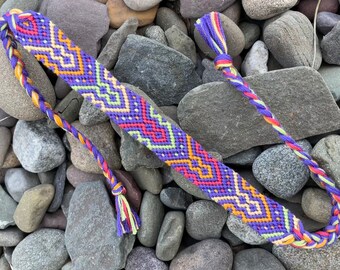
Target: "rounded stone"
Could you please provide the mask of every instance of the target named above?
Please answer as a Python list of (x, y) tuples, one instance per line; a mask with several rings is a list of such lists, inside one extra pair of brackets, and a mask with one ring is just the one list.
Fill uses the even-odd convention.
[(259, 38), (261, 33), (261, 31), (260, 27), (256, 24), (251, 23), (247, 22), (241, 22), (239, 26), (244, 35), (245, 39), (245, 49), (249, 49)]
[(102, 174), (87, 173), (82, 171), (78, 169), (72, 164), (67, 168), (66, 173), (67, 179), (69, 182), (73, 187), (76, 187), (80, 184), (86, 182), (98, 181), (99, 180), (105, 181), (105, 176)]
[(158, 5), (162, 0), (124, 0), (124, 3), (131, 9), (137, 11), (144, 11), (152, 8)]
[(12, 134), (8, 128), (0, 126), (0, 139), (1, 137), (0, 144), (0, 166), (2, 166), (5, 160), (6, 156), (7, 153), (10, 147), (11, 142), (12, 138)]
[(131, 173), (134, 179), (141, 190), (146, 190), (153, 194), (158, 194), (161, 192), (162, 188), (162, 177), (158, 169), (150, 169), (143, 167), (141, 167), (136, 170), (132, 172)]
[(242, 64), (241, 69), (244, 75), (246, 76), (250, 76), (268, 72), (268, 68), (267, 64), (269, 56), (269, 52), (267, 47), (263, 41), (259, 40), (254, 43), (252, 47), (247, 54)]
[(172, 9), (164, 7), (160, 7), (157, 13), (156, 22), (156, 24), (159, 26), (165, 31), (172, 27), (173, 26), (177, 26), (183, 33), (187, 35), (188, 33), (187, 28), (181, 17), (176, 14)]
[[(297, 10), (305, 15), (311, 20), (313, 20), (315, 15), (315, 11), (319, 0), (300, 0), (298, 5), (297, 6)], [(339, 1), (337, 0), (322, 0), (319, 7), (318, 12), (325, 12), (325, 11), (333, 13), (337, 13), (339, 6)]]
[[(5, 247), (12, 247), (16, 246), (24, 239), (25, 235), (25, 234), (16, 227), (9, 227), (9, 228), (2, 230), (0, 230), (0, 246)], [(0, 268), (1, 270), (1, 266)]]
[(66, 229), (67, 220), (62, 210), (59, 210), (53, 213), (46, 213), (44, 217), (39, 226), (41, 228), (50, 228), (64, 230)]
[(333, 12), (319, 12), (317, 16), (317, 20), (316, 23), (318, 31), (319, 31), (324, 35), (325, 35), (330, 32), (333, 28), (340, 20), (340, 15), (332, 13)]
[(179, 210), (186, 210), (193, 201), (193, 197), (189, 194), (184, 191), (180, 188), (173, 187), (169, 187), (164, 189), (163, 189), (160, 194), (160, 199), (164, 205), (170, 208), (170, 209)]
[(331, 212), (332, 208), (331, 199), (327, 194), (326, 191), (316, 188), (308, 188), (303, 192), (302, 201), (301, 205), (304, 212), (308, 217), (316, 221), (327, 224), (330, 220), (331, 216)]
[(17, 204), (6, 192), (2, 187), (0, 184), (0, 229), (5, 229), (10, 226), (15, 225), (15, 223), (13, 217), (15, 211), (17, 206)]
[(17, 123), (17, 119), (9, 115), (3, 110), (0, 107), (0, 126), (9, 127), (9, 128), (13, 127)]
[(321, 47), (323, 60), (327, 63), (329, 64), (340, 65), (340, 58), (338, 54), (336, 52), (337, 47), (340, 41), (340, 34), (339, 36), (340, 30), (340, 22), (338, 22), (327, 35), (325, 35), (321, 42)]
[(155, 252), (153, 249), (140, 246), (138, 246), (132, 250), (127, 259), (127, 264), (126, 262), (125, 270), (168, 270), (168, 266), (163, 262), (156, 257)]
[(224, 10), (233, 4), (236, 0), (222, 0), (218, 1), (200, 0), (181, 0), (180, 3), (180, 11), (181, 15), (185, 18), (198, 18), (212, 11), (222, 11)]

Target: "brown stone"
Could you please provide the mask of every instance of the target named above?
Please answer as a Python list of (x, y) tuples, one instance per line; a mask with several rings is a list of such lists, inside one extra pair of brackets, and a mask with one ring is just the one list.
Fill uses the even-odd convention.
[(67, 173), (67, 178), (69, 182), (73, 187), (77, 187), (80, 184), (85, 182), (89, 182), (101, 180), (105, 181), (105, 178), (103, 174), (99, 174), (91, 173), (84, 172), (78, 169), (73, 165), (71, 165), (67, 168), (66, 175)]
[(67, 222), (67, 220), (62, 210), (59, 210), (53, 213), (46, 213), (40, 225), (40, 228), (52, 228), (56, 229), (65, 230)]

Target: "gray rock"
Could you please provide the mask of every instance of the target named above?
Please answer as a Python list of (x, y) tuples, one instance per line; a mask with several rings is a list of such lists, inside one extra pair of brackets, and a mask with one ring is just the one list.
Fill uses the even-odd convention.
[(0, 269), (3, 270), (11, 270), (10, 264), (9, 264), (4, 255), (0, 256)]
[(161, 43), (165, 45), (168, 45), (167, 38), (166, 38), (164, 30), (161, 27), (157, 25), (153, 25), (149, 27), (146, 30), (144, 35), (149, 38)]
[(321, 75), (326, 83), (326, 84), (331, 92), (335, 100), (338, 101), (340, 100), (340, 79), (338, 75), (340, 71), (340, 67), (339, 66), (323, 64), (319, 70), (318, 71)]
[(64, 232), (60, 230), (48, 229), (42, 229), (29, 235), (22, 241), (19, 244), (14, 250), (12, 257), (13, 268), (17, 270), (35, 270), (39, 269), (50, 270), (59, 270), (66, 262), (68, 258), (68, 254), (65, 246), (64, 239)]
[(309, 188), (304, 191), (302, 198), (302, 208), (305, 214), (310, 218), (319, 222), (324, 223), (328, 223), (331, 217), (331, 213), (332, 207), (331, 200), (326, 191), (316, 188)]
[(21, 165), (21, 164), (13, 150), (13, 149), (12, 145), (11, 145), (6, 155), (4, 162), (2, 166), (2, 169), (6, 169), (20, 167)]
[(158, 25), (165, 31), (174, 25), (178, 27), (183, 33), (188, 34), (187, 28), (185, 23), (183, 21), (180, 16), (175, 13), (172, 9), (164, 7), (162, 7), (158, 9), (158, 10), (156, 18), (156, 24)]
[(140, 210), (141, 227), (140, 228), (137, 235), (138, 239), (141, 243), (143, 245), (147, 247), (152, 247), (156, 245), (161, 226), (163, 221), (164, 215), (164, 208), (158, 196), (154, 195), (147, 191), (144, 194), (141, 205)]
[(230, 231), (241, 240), (246, 243), (252, 245), (261, 245), (267, 243), (269, 242), (264, 238), (256, 231), (249, 226), (248, 224), (244, 223), (237, 217), (231, 214), (230, 214), (227, 220), (227, 226)]
[(231, 232), (227, 226), (225, 225), (222, 231), (222, 237), (227, 240), (228, 244), (232, 247), (239, 246), (237, 245), (242, 245), (244, 242)]
[[(0, 90), (0, 108), (12, 117), (23, 120), (32, 121), (44, 118), (44, 114), (39, 109), (34, 106), (30, 97), (26, 93), (15, 76), (3, 46), (0, 46), (0, 62), (2, 63), (0, 66), (0, 79), (1, 83)], [(52, 85), (42, 68), (34, 56), (20, 46), (18, 45), (19, 52), (22, 54), (22, 59), (35, 87), (40, 90), (46, 101), (54, 107), (56, 100), (54, 90)], [(20, 109), (18, 109), (18, 101), (20, 101)]]
[[(284, 144), (275, 146), (269, 148), (260, 154), (254, 162), (253, 167), (253, 173), (256, 179), (271, 193), (280, 198), (290, 198), (299, 192), (306, 183), (308, 181), (310, 173), (307, 167), (300, 161), (292, 150)], [(312, 148), (308, 141), (304, 140), (298, 142), (306, 152), (310, 152)]]
[(260, 27), (256, 24), (251, 23), (247, 22), (241, 22), (239, 26), (244, 35), (245, 39), (245, 49), (248, 49), (252, 47), (255, 42), (259, 39), (261, 32), (261, 31)]
[(25, 170), (36, 173), (49, 171), (57, 167), (64, 162), (66, 155), (64, 147), (62, 142), (55, 131), (48, 128), (45, 120), (30, 122), (19, 120), (16, 126), (13, 137), (13, 150)]
[(163, 261), (169, 261), (173, 259), (176, 255), (179, 249), (182, 239), (185, 227), (185, 217), (183, 212), (175, 211), (170, 211), (165, 215), (164, 220), (161, 227), (157, 242), (156, 249), (156, 256)]
[(138, 246), (132, 250), (127, 259), (127, 261), (125, 269), (128, 270), (151, 270), (149, 269), (156, 270), (168, 270), (168, 266), (163, 262), (156, 257), (155, 252), (153, 249), (140, 246)]
[(322, 54), (323, 60), (329, 64), (333, 64), (340, 65), (340, 57), (333, 51), (337, 49), (337, 45), (340, 41), (339, 40), (340, 26), (340, 22), (338, 22), (333, 28), (322, 40), (321, 44)]
[[(314, 50), (313, 39), (313, 26), (307, 17), (301, 13), (296, 11), (288, 11), (283, 14), (274, 18), (266, 23), (263, 33), (264, 41), (270, 51), (278, 62), (285, 68), (300, 66), (307, 66), (312, 67), (313, 63)], [(316, 55), (314, 66), (315, 69), (319, 69), (321, 65), (322, 59), (318, 38), (317, 40)]]
[(273, 246), (273, 254), (282, 262), (286, 269), (295, 270), (309, 270), (332, 269), (336, 269), (340, 267), (340, 263), (339, 259), (340, 253), (340, 241), (336, 241), (333, 245), (318, 249), (300, 249), (294, 248), (290, 246)]
[(251, 168), (249, 169), (238, 169), (237, 171), (248, 183), (254, 187), (261, 193), (265, 192), (264, 191), (264, 187), (257, 181), (252, 172)]
[(5, 183), (7, 191), (15, 201), (19, 202), (25, 191), (36, 186), (40, 184), (40, 182), (37, 174), (34, 174), (27, 171), (22, 168), (16, 168), (12, 169), (8, 169), (6, 172), (5, 179)]
[(197, 240), (202, 240), (212, 238), (220, 238), (222, 230), (227, 218), (227, 213), (224, 208), (212, 201), (200, 200), (190, 204), (186, 212), (186, 230), (191, 237)]
[(111, 70), (115, 65), (118, 59), (118, 56), (121, 48), (123, 44), (127, 38), (129, 34), (136, 34), (136, 31), (138, 27), (138, 21), (137, 19), (133, 17), (125, 21), (121, 27), (116, 31), (112, 34), (106, 45), (102, 50), (98, 57), (97, 61), (101, 63), (106, 69)]
[(4, 190), (0, 184), (0, 229), (4, 229), (15, 224), (13, 217), (17, 204)]
[(105, 181), (105, 176), (102, 174), (87, 173), (77, 169), (73, 164), (68, 167), (66, 172), (67, 178), (69, 182), (73, 187), (76, 187), (80, 184), (84, 182), (89, 182), (101, 180), (101, 181)]
[(202, 0), (201, 0), (181, 0), (180, 3), (180, 9), (181, 15), (185, 18), (198, 18), (209, 12), (214, 11), (222, 11), (224, 10), (230, 6), (236, 1), (234, 0), (210, 1)]
[(48, 209), (48, 212), (52, 213), (57, 211), (61, 205), (63, 197), (65, 185), (66, 177), (66, 171), (67, 165), (65, 161), (58, 169), (55, 176), (53, 184), (55, 189), (55, 192), (54, 197)]
[(4, 247), (4, 256), (10, 266), (12, 266), (12, 256), (14, 249), (13, 247)]
[(220, 240), (216, 239), (207, 239), (209, 240), (204, 240), (186, 248), (179, 253), (172, 261), (170, 265), (170, 270), (190, 270), (213, 269), (221, 269), (228, 270), (232, 269), (233, 259), (232, 251), (228, 244)]
[(138, 11), (144, 11), (154, 7), (155, 6), (161, 2), (163, 0), (124, 0), (124, 2), (127, 6), (133, 10)]
[(241, 14), (243, 11), (243, 10), (242, 6), (241, 1), (237, 1), (229, 7), (223, 11), (221, 11), (221, 13), (228, 17), (237, 24), (238, 24), (241, 16)]
[(10, 146), (12, 138), (12, 134), (10, 130), (8, 128), (4, 127), (0, 127), (0, 139), (1, 137), (0, 146), (0, 166), (2, 166), (5, 160), (6, 155)]
[(65, 235), (65, 241), (67, 249), (73, 263), (75, 269), (96, 269), (100, 270), (113, 269), (122, 269), (125, 265), (127, 256), (132, 249), (136, 237), (132, 235), (126, 235), (122, 237), (117, 237), (116, 220), (109, 196), (102, 182), (98, 181), (94, 182), (83, 183), (77, 187), (72, 197), (68, 214), (68, 220)]
[(108, 32), (102, 37), (101, 42), (101, 51), (104, 48), (109, 40), (113, 33), (117, 31), (117, 29), (109, 28)]
[[(181, 127), (203, 145), (206, 150), (219, 152), (224, 158), (256, 146), (282, 142), (277, 135), (254, 109), (231, 85), (220, 82), (215, 82), (200, 86), (192, 90), (183, 98), (178, 107), (178, 115)], [(303, 67), (294, 68), (275, 71), (249, 77), (245, 79), (259, 96), (263, 98), (265, 102), (275, 114), (287, 131), (297, 140), (339, 129), (339, 110), (324, 81), (319, 73), (311, 68)], [(285, 88), (281, 88), (284, 81)]]
[(160, 194), (160, 199), (164, 205), (170, 208), (170, 209), (179, 210), (186, 210), (193, 201), (193, 197), (189, 194), (182, 190), (182, 189), (174, 187), (169, 187), (164, 189), (163, 189)]
[(174, 25), (165, 31), (165, 33), (169, 46), (174, 49), (191, 59), (191, 60), (195, 65), (197, 64), (196, 47), (196, 46), (193, 40), (181, 31), (178, 27)]
[(179, 124), (177, 113), (177, 106), (163, 106), (159, 108), (163, 111), (164, 114), (170, 118), (175, 122), (178, 124)]
[(4, 3), (1, 5), (0, 11), (0, 15), (2, 15), (7, 12), (7, 11), (15, 8), (18, 9), (25, 11), (28, 10), (37, 11), (42, 0), (34, 0), (30, 1), (20, 0), (7, 0), (5, 1), (0, 1), (0, 2)]
[(66, 186), (65, 189), (63, 198), (61, 206), (62, 211), (67, 219), (68, 216), (68, 212), (71, 200), (75, 189), (71, 186)]
[(265, 249), (256, 248), (249, 249), (243, 250), (237, 253), (234, 259), (234, 263), (233, 270), (262, 270), (266, 269), (285, 270), (285, 268), (277, 258)]
[(201, 83), (200, 79), (194, 68), (194, 66), (190, 59), (189, 59), (182, 54), (160, 43), (144, 37), (135, 35), (129, 35), (126, 41), (123, 45), (120, 52), (118, 61), (115, 67), (114, 74), (119, 80), (127, 82), (142, 88), (158, 105), (170, 105), (177, 104), (186, 93)]
[(132, 172), (131, 173), (133, 177), (140, 189), (149, 191), (151, 193), (156, 194), (156, 195), (160, 193), (162, 189), (162, 178), (160, 173), (159, 170), (155, 169), (150, 169), (143, 167), (141, 167), (136, 170)]
[(254, 75), (268, 72), (268, 68), (267, 64), (269, 56), (269, 54), (268, 49), (263, 41), (258, 40), (254, 43), (252, 47), (245, 57), (245, 58), (242, 64), (241, 69), (244, 75), (246, 76), (250, 76)]
[[(58, 99), (62, 99), (64, 98), (71, 92), (72, 88), (60, 77), (58, 77), (58, 78), (55, 85), (55, 92)], [(47, 2), (47, 1), (48, 0), (44, 1)]]
[(317, 16), (316, 26), (317, 26), (318, 31), (319, 31), (324, 35), (328, 34), (333, 28), (340, 20), (340, 15), (325, 11), (323, 12), (319, 12)]
[(41, 184), (53, 184), (56, 173), (56, 170), (52, 170), (50, 171), (39, 173), (38, 174), (39, 179)]
[(256, 158), (260, 155), (262, 151), (260, 147), (254, 147), (247, 150), (243, 151), (239, 153), (229, 157), (223, 160), (223, 164), (224, 163), (235, 165), (246, 166), (251, 166)]
[(206, 58), (202, 60), (202, 64), (204, 67), (205, 68), (202, 75), (202, 79), (204, 84), (212, 82), (218, 82), (216, 81), (224, 82), (228, 82), (221, 72), (215, 69), (214, 62)]
[(3, 230), (0, 230), (0, 246), (5, 247), (13, 247), (18, 245), (20, 241), (22, 241), (23, 240), (25, 236), (24, 233), (17, 228), (15, 227), (11, 227)]
[(61, 269), (62, 270), (73, 270), (73, 266), (72, 262), (69, 262), (65, 264)]
[(0, 126), (9, 127), (9, 128), (15, 126), (16, 122), (17, 124), (17, 119), (9, 115), (4, 111), (0, 108)]
[(67, 220), (65, 215), (61, 209), (60, 209), (53, 213), (46, 213), (39, 227), (42, 228), (50, 228), (64, 230), (66, 229)]

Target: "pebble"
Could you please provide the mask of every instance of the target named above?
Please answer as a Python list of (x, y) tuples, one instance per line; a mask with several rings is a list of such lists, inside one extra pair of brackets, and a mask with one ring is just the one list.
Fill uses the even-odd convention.
[[(319, 0), (300, 0), (298, 5), (297, 6), (297, 10), (302, 13), (306, 16), (312, 21), (314, 20), (315, 12), (318, 1)], [(320, 4), (318, 11), (319, 12), (325, 12), (337, 13), (339, 7), (339, 3), (338, 0), (322, 0)]]
[(18, 9), (25, 11), (28, 10), (37, 11), (41, 2), (41, 0), (34, 0), (30, 1), (22, 0), (8, 0), (4, 1), (0, 1), (1, 4), (0, 5), (1, 6), (0, 11), (0, 15), (2, 15), (7, 12), (7, 11), (15, 8)]
[(243, 244), (244, 242), (232, 233), (226, 225), (223, 228), (222, 233), (222, 237), (227, 240), (228, 244), (232, 247), (235, 247)]
[(250, 76), (254, 75), (268, 72), (268, 68), (267, 64), (269, 56), (269, 52), (267, 47), (263, 41), (259, 40), (253, 44), (253, 45), (245, 57), (245, 58), (242, 64), (241, 69), (244, 75), (246, 76)]
[(160, 199), (163, 204), (171, 209), (178, 210), (186, 210), (189, 206), (189, 205), (193, 203), (193, 197), (189, 194), (184, 191), (180, 188), (173, 187), (170, 187), (163, 189), (160, 194)]
[(234, 0), (224, 0), (218, 1), (196, 0), (180, 0), (180, 11), (181, 15), (185, 18), (198, 18), (212, 11), (222, 11), (229, 7), (230, 6), (236, 1)]
[[(34, 106), (30, 97), (26, 93), (15, 76), (3, 46), (0, 46), (0, 62), (2, 63), (0, 66), (0, 79), (1, 83), (0, 90), (0, 108), (12, 117), (23, 120), (32, 121), (44, 118), (44, 114), (39, 109)], [(18, 46), (19, 51), (22, 55), (22, 59), (35, 87), (40, 90), (46, 101), (54, 107), (56, 100), (54, 90), (52, 85), (39, 63), (29, 52), (25, 50), (19, 45)], [(18, 101), (20, 101), (20, 109), (18, 109)]]
[(25, 191), (36, 186), (40, 184), (39, 178), (37, 174), (31, 173), (22, 168), (15, 168), (13, 169), (8, 169), (5, 176), (5, 183), (7, 191), (15, 201), (19, 202), (23, 195)]
[(255, 42), (259, 39), (261, 33), (261, 29), (260, 28), (257, 24), (247, 22), (243, 22), (241, 23), (240, 23), (239, 27), (243, 33), (245, 38), (245, 49), (248, 49), (252, 47)]
[(3, 169), (15, 168), (21, 166), (21, 164), (13, 150), (13, 149), (12, 145), (11, 145), (6, 155), (4, 162), (2, 166)]
[(38, 172), (38, 176), (41, 184), (53, 184), (56, 173), (56, 170), (55, 169), (50, 171), (39, 173)]
[(261, 147), (254, 147), (247, 150), (243, 151), (239, 153), (229, 157), (223, 160), (224, 163), (235, 165), (244, 166), (251, 166), (256, 158), (262, 153)]
[(233, 256), (232, 251), (229, 245), (221, 240), (215, 239), (208, 239), (199, 242), (186, 248), (179, 253), (172, 261), (170, 265), (170, 270), (193, 270), (212, 269), (216, 269), (231, 270), (233, 263)]
[(286, 269), (276, 257), (271, 253), (264, 249), (258, 248), (252, 248), (250, 249), (243, 250), (237, 253), (234, 259), (234, 263), (233, 268), (235, 270), (262, 270), (267, 269), (284, 270)]
[(158, 169), (150, 169), (143, 167), (141, 167), (136, 170), (132, 172), (131, 173), (134, 179), (141, 190), (145, 190), (150, 192), (151, 193), (156, 195), (160, 193), (162, 189), (162, 177)]
[(222, 230), (227, 218), (227, 213), (224, 208), (212, 201), (203, 200), (199, 200), (189, 205), (189, 206), (186, 212), (186, 230), (191, 237), (197, 240), (202, 240), (212, 238), (220, 238), (221, 236)]
[(59, 270), (66, 262), (68, 258), (68, 254), (65, 246), (64, 239), (64, 232), (60, 230), (48, 229), (42, 229), (29, 235), (22, 241), (18, 245), (14, 250), (12, 257), (13, 269), (20, 270), (35, 270), (39, 269), (50, 270)]
[(69, 262), (65, 264), (61, 269), (62, 270), (73, 270), (73, 266), (72, 262)]
[(15, 223), (13, 217), (15, 211), (17, 206), (17, 204), (6, 192), (2, 187), (0, 184), (0, 229), (5, 229), (10, 226), (15, 225)]
[(17, 124), (17, 119), (9, 115), (3, 110), (0, 107), (0, 126), (2, 127), (6, 127), (10, 128), (14, 126), (15, 126), (16, 122)]
[(234, 22), (237, 24), (238, 24), (241, 16), (241, 14), (243, 10), (242, 6), (241, 1), (235, 1), (232, 5), (223, 11), (221, 11), (221, 13), (228, 17)]
[(65, 241), (67, 249), (75, 269), (95, 269), (99, 270), (116, 269), (122, 269), (125, 265), (127, 256), (132, 249), (135, 241), (135, 236), (131, 235), (126, 235), (123, 237), (117, 237), (116, 220), (109, 196), (102, 182), (98, 181), (94, 182), (83, 183), (76, 187), (70, 203), (67, 219), (67, 225), (65, 233)]
[(129, 255), (127, 259), (127, 262), (125, 268), (127, 270), (168, 270), (168, 266), (163, 262), (157, 258), (154, 249), (138, 246), (133, 249)]
[(55, 189), (55, 192), (54, 197), (48, 209), (48, 212), (52, 213), (57, 211), (61, 205), (63, 197), (65, 185), (66, 177), (66, 170), (67, 166), (65, 161), (64, 163), (59, 166), (56, 173), (53, 184)]
[(113, 33), (117, 31), (117, 29), (109, 28), (108, 32), (104, 35), (101, 41), (101, 50), (103, 50), (103, 49), (106, 45), (108, 41), (112, 35)]
[[(288, 11), (283, 14), (272, 19), (267, 22), (264, 28), (263, 35), (264, 41), (270, 51), (278, 62), (285, 68), (300, 66), (307, 66), (311, 67), (313, 64), (314, 47), (313, 42), (313, 26), (306, 16), (299, 12), (295, 11)], [(322, 59), (319, 43), (317, 39), (316, 56), (314, 66), (316, 70), (320, 68)]]
[(23, 232), (21, 231), (16, 227), (9, 227), (9, 228), (2, 230), (0, 230), (0, 246), (5, 247), (12, 247), (16, 246), (23, 240), (25, 236)]
[[(306, 183), (308, 181), (310, 173), (307, 167), (298, 159), (293, 151), (285, 145), (281, 144), (269, 148), (258, 156), (253, 165), (253, 173), (256, 179), (271, 193), (280, 198), (290, 198), (299, 192)], [(297, 143), (308, 153), (312, 150), (312, 148), (308, 141), (304, 140)]]
[(187, 35), (188, 33), (186, 25), (178, 14), (171, 9), (164, 7), (160, 7), (157, 13), (156, 22), (156, 24), (159, 26), (165, 31), (173, 26), (177, 26), (183, 33)]
[(167, 38), (166, 38), (164, 30), (159, 26), (157, 25), (153, 25), (149, 27), (147, 27), (147, 28), (144, 35), (145, 35), (145, 37), (152, 39), (164, 45), (168, 45)]
[(201, 80), (199, 76), (195, 71), (195, 67), (191, 60), (182, 54), (156, 41), (137, 35), (129, 35), (120, 52), (118, 61), (114, 69), (114, 74), (119, 80), (124, 81), (141, 88), (159, 106), (178, 104), (185, 94), (193, 88), (200, 84)]
[(67, 180), (69, 181), (69, 182), (73, 187), (77, 187), (80, 184), (86, 182), (97, 181), (99, 180), (104, 181), (105, 179), (104, 175), (102, 174), (87, 173), (82, 171), (78, 169), (72, 164), (67, 168), (66, 173)]
[(338, 101), (340, 100), (340, 78), (336, 75), (338, 75), (340, 71), (340, 67), (338, 66), (333, 65), (323, 64), (319, 70), (318, 71), (321, 75), (326, 83), (326, 84), (331, 92), (335, 100)]
[(193, 40), (181, 31), (178, 27), (174, 25), (166, 30), (165, 33), (169, 46), (170, 47), (185, 55), (186, 56), (191, 59), (192, 62), (196, 65), (197, 63), (196, 46)]
[(308, 188), (303, 192), (302, 201), (302, 208), (305, 214), (310, 218), (321, 223), (323, 223), (327, 224), (329, 221), (331, 217), (331, 213), (332, 207), (331, 200), (326, 191), (316, 188)]
[(179, 125), (179, 123), (177, 113), (177, 106), (164, 106), (160, 107), (160, 108), (166, 116), (167, 116), (171, 119), (176, 123)]
[[(134, 17), (128, 19), (120, 26), (118, 30), (113, 33), (110, 37), (107, 43), (99, 55), (97, 61), (101, 63), (105, 68), (109, 70), (113, 69), (118, 59), (119, 53), (121, 48), (123, 44), (126, 40), (128, 35), (132, 34), (136, 34), (136, 31), (138, 27), (138, 20)], [(94, 119), (90, 122), (94, 121), (98, 116), (102, 116), (100, 119), (104, 118), (103, 113), (99, 114), (99, 111), (95, 116), (93, 115), (94, 109), (90, 110), (90, 107), (95, 108), (92, 104), (92, 106), (88, 102), (86, 107), (88, 111), (89, 110), (85, 116), (88, 118)], [(105, 119), (109, 119), (106, 116)], [(82, 122), (80, 118), (81, 124)], [(85, 121), (88, 122), (90, 121)]]
[[(115, 133), (111, 126), (109, 122), (98, 124), (90, 127), (82, 125), (78, 120), (72, 123), (74, 127), (84, 134), (87, 138), (91, 140), (96, 147), (106, 160), (110, 169), (118, 169), (121, 167), (121, 163), (118, 151), (115, 144)], [(98, 174), (103, 173), (99, 166), (97, 162), (89, 151), (77, 140), (70, 134), (68, 132), (67, 137), (71, 147), (71, 160), (74, 166), (83, 171), (89, 173), (94, 173)]]
[(66, 218), (67, 218), (68, 214), (69, 206), (70, 206), (70, 202), (71, 200), (75, 189), (71, 186), (69, 185), (65, 187), (65, 189), (63, 199), (61, 206), (61, 208)]
[(113, 28), (118, 28), (127, 20), (133, 17), (137, 18), (139, 23), (139, 27), (147, 25), (153, 22), (156, 16), (157, 11), (158, 9), (158, 5), (154, 6), (154, 7), (144, 11), (135, 11), (131, 9), (125, 4), (123, 0), (108, 0), (106, 4), (110, 21), (110, 26)]
[(50, 228), (64, 230), (66, 229), (67, 220), (62, 210), (61, 211), (60, 209), (53, 213), (46, 213), (41, 223), (40, 224), (40, 228)]
[(26, 191), (23, 195), (16, 209), (13, 217), (18, 228), (23, 232), (30, 233), (36, 230), (39, 226), (54, 196), (54, 189), (53, 185), (47, 184), (41, 184)]
[(158, 196), (146, 191), (143, 196), (142, 202), (139, 215), (141, 220), (141, 226), (137, 234), (138, 239), (143, 246), (148, 247), (152, 247), (156, 245), (158, 236), (160, 231), (164, 216), (164, 208)]
[(340, 20), (340, 15), (332, 13), (333, 12), (320, 12), (319, 14), (318, 12), (316, 24), (318, 31), (322, 33), (324, 35), (328, 34), (333, 28)]
[(0, 146), (0, 166), (2, 166), (5, 160), (6, 155), (10, 146), (12, 138), (12, 134), (8, 128), (4, 127), (0, 127), (0, 139), (1, 137)]
[(131, 9), (137, 11), (144, 11), (152, 8), (158, 5), (162, 0), (124, 0), (124, 3)]
[(340, 41), (340, 34), (339, 36), (340, 30), (340, 22), (338, 22), (328, 34), (324, 36), (324, 37), (321, 42), (321, 47), (323, 60), (329, 64), (340, 65), (340, 57), (335, 51)]
[(4, 255), (2, 256), (0, 256), (0, 269), (3, 270), (11, 270), (11, 268), (9, 264)]
[(64, 98), (71, 92), (72, 88), (60, 77), (58, 77), (58, 78), (55, 85), (55, 92), (58, 99), (60, 99), (60, 100)]
[(260, 193), (263, 193), (265, 190), (263, 186), (258, 182), (254, 176), (252, 171), (250, 167), (249, 169), (237, 169), (237, 171), (241, 176), (242, 177), (252, 186), (256, 188)]
[(164, 220), (161, 227), (157, 242), (156, 249), (156, 255), (160, 260), (165, 261), (169, 261), (173, 259), (176, 255), (179, 249), (182, 239), (185, 228), (185, 216), (183, 212), (177, 211), (170, 211), (165, 215)]

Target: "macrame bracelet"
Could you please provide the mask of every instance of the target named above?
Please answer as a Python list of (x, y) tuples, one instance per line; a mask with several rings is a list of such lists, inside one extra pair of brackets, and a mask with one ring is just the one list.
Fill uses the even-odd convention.
[[(0, 36), (3, 41), (13, 68), (23, 64), (18, 55), (8, 52), (15, 49), (13, 37), (26, 49), (48, 68), (67, 82), (71, 87), (104, 112), (121, 128), (152, 151), (164, 162), (183, 175), (191, 182), (196, 185), (213, 200), (221, 205), (250, 226), (265, 238), (277, 245), (290, 245), (300, 248), (319, 248), (333, 243), (339, 236), (339, 209), (340, 193), (334, 183), (316, 163), (296, 143), (284, 130), (265, 105), (248, 86), (233, 67), (231, 59), (227, 54), (227, 48), (218, 13), (212, 13), (198, 21), (197, 26), (207, 42), (216, 50), (219, 55), (215, 61), (216, 65), (222, 69), (232, 84), (243, 92), (272, 125), (286, 143), (320, 179), (332, 199), (333, 208), (330, 223), (323, 231), (312, 233), (305, 231), (300, 220), (284, 207), (271, 199), (261, 194), (237, 173), (222, 163), (213, 158), (200, 144), (182, 130), (165, 119), (142, 97), (122, 85), (102, 66), (78, 47), (59, 29), (47, 18), (36, 12), (31, 12), (22, 13), (15, 11), (5, 14), (0, 21)], [(121, 199), (115, 202), (119, 213), (123, 213), (124, 217), (120, 218), (127, 226), (120, 224), (122, 233), (132, 231), (131, 221), (135, 224), (134, 228), (137, 229), (139, 220), (133, 211), (124, 211), (128, 204), (124, 196), (120, 194)], [(38, 94), (34, 101), (32, 92), (38, 93), (27, 80), (28, 74), (20, 67), (15, 72), (33, 101), (44, 111), (43, 100)], [(62, 121), (62, 128), (66, 125), (67, 121)], [(102, 167), (105, 171), (109, 169)]]

